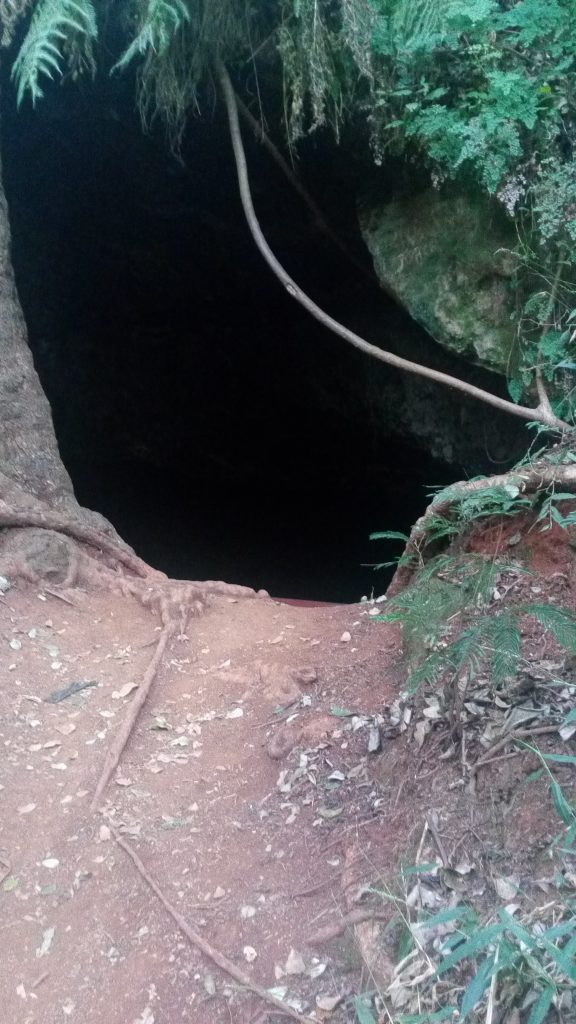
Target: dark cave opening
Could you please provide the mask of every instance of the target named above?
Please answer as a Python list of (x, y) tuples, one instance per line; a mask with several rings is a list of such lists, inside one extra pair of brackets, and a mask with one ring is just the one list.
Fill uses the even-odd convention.
[[(267, 590), (275, 596), (350, 602), (384, 589), (389, 572), (376, 575), (369, 565), (391, 555), (368, 540), (372, 529), (407, 530), (426, 505), (426, 486), (447, 483), (464, 467), (477, 470), (485, 458), (486, 430), (499, 430), (491, 412), (479, 428), (476, 409), (457, 396), (448, 398), (440, 416), (451, 421), (453, 436), (474, 435), (467, 466), (461, 450), (438, 443), (434, 459), (430, 453), (434, 391), (370, 361), (321, 328), (286, 295), (263, 264), (249, 236), (240, 207), (226, 126), (220, 109), (192, 122), (178, 161), (159, 136), (144, 136), (128, 100), (111, 94), (107, 83), (98, 88), (53, 90), (36, 111), (15, 112), (13, 91), (4, 89), (2, 150), (13, 237), (13, 259), (37, 369), (51, 403), (61, 452), (80, 502), (103, 513), (143, 558), (177, 578), (221, 578)], [(272, 247), (301, 284), (336, 317), (378, 344), (444, 368), (455, 366), (384, 293), (320, 235), (307, 210), (261, 148), (247, 139), (256, 208)], [(308, 146), (305, 173), (354, 254), (366, 262), (356, 227), (353, 181), (329, 142)]]

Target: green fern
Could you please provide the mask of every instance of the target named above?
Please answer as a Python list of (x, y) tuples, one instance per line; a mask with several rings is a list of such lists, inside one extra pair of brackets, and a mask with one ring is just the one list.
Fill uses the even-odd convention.
[[(432, 676), (440, 674), (447, 666), (447, 655), (437, 658), (433, 649), (446, 630), (449, 622), (469, 609), (485, 606), (492, 595), (498, 575), (507, 567), (502, 563), (497, 563), (478, 556), (458, 557), (440, 554), (422, 567), (409, 587), (389, 602), (386, 613), (380, 617), (382, 621), (399, 622), (403, 627), (404, 649), (410, 665), (409, 688), (414, 689)], [(466, 647), (468, 634), (464, 633), (450, 651), (449, 658), (453, 658), (455, 669), (460, 662), (475, 663), (485, 649), (471, 650), (482, 643), (482, 636), (477, 632), (470, 639), (470, 650)]]
[[(472, 679), (483, 664), (490, 664), (493, 685), (498, 689), (517, 674), (521, 651), (521, 633), (520, 622), (523, 615), (531, 615), (547, 630), (552, 633), (561, 646), (571, 651), (576, 651), (576, 618), (569, 610), (548, 605), (527, 604), (482, 617), (473, 622), (450, 644), (443, 650), (436, 650), (429, 654), (408, 673), (407, 687), (412, 693), (424, 684), (434, 685), (447, 673), (457, 677), (465, 673)], [(397, 621), (407, 622), (409, 629), (413, 627), (409, 613), (404, 620), (397, 615)]]
[(536, 618), (542, 626), (553, 634), (555, 638), (562, 646), (571, 651), (576, 651), (576, 620), (574, 616), (569, 610), (551, 605), (544, 605), (530, 604), (523, 607), (521, 611)]
[(98, 34), (96, 14), (92, 0), (38, 0), (26, 35), (12, 69), (12, 75), (17, 87), (17, 103), (21, 104), (26, 94), (30, 95), (33, 104), (44, 95), (39, 80), (46, 78), (53, 79), (62, 75), (66, 54), (70, 63), (79, 62), (92, 65), (92, 45)]
[(114, 66), (113, 70), (123, 69), (137, 57), (144, 57), (151, 51), (155, 57), (160, 58), (166, 55), (174, 36), (184, 25), (190, 21), (190, 12), (183, 0), (148, 0), (138, 32), (131, 43)]
[(493, 681), (496, 686), (501, 686), (510, 678), (516, 676), (521, 650), (521, 634), (518, 622), (518, 614), (512, 610), (501, 613), (492, 620), (493, 626), (491, 631), (493, 644), (492, 659), (492, 667)]
[(25, 16), (32, 0), (0, 0), (0, 46), (7, 47), (12, 43), (16, 29), (20, 20)]

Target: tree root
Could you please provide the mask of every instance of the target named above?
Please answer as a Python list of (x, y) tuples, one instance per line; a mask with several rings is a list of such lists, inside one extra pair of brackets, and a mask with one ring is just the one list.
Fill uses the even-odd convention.
[[(252, 588), (216, 581), (194, 582), (171, 580), (144, 562), (118, 538), (77, 520), (71, 513), (55, 511), (24, 491), (0, 473), (0, 493), (17, 499), (18, 507), (0, 496), (0, 530), (16, 530), (0, 543), (0, 571), (42, 585), (48, 582), (67, 588), (83, 583), (119, 592), (124, 596), (134, 597), (146, 608), (159, 616), (162, 626), (156, 649), (137, 693), (130, 705), (127, 716), (108, 751), (91, 804), (92, 812), (96, 809), (104, 791), (120, 759), (161, 664), (168, 641), (178, 631), (184, 635), (189, 616), (202, 614), (215, 594), (235, 599), (268, 595), (262, 590), (258, 596)], [(66, 593), (59, 593), (50, 586), (50, 592), (71, 604)], [(94, 555), (72, 542), (78, 542), (94, 550)], [(112, 565), (101, 560), (105, 555)], [(129, 576), (121, 570), (129, 570)]]
[(108, 825), (116, 842), (130, 858), (141, 876), (162, 904), (170, 916), (192, 945), (197, 948), (224, 972), (240, 985), (252, 992), (276, 1011), (303, 1024), (313, 1024), (312, 1018), (299, 1013), (277, 998), (250, 978), (246, 973), (206, 940), (200, 933), (191, 927), (183, 916), (169, 901), (160, 887), (147, 870), (136, 852), (131, 846), (119, 833), (115, 827)]
[(116, 768), (153, 683), (162, 660), (166, 646), (173, 631), (172, 626), (164, 626), (157, 643), (155, 652), (146, 671), (142, 682), (129, 706), (128, 713), (107, 752), (102, 770), (90, 806), (90, 811), (95, 812), (101, 797), (113, 773)]
[(165, 578), (164, 574), (153, 569), (142, 560), (129, 548), (122, 545), (101, 531), (73, 519), (69, 515), (48, 509), (11, 508), (6, 501), (0, 499), (0, 528), (18, 528), (33, 527), (56, 532), (87, 545), (110, 557), (117, 563), (141, 578)]
[(430, 525), (437, 516), (443, 516), (449, 520), (453, 505), (467, 495), (489, 488), (516, 486), (521, 494), (533, 494), (559, 484), (565, 490), (576, 493), (576, 464), (541, 462), (534, 465), (478, 480), (458, 482), (441, 493), (436, 500), (433, 500), (413, 527), (398, 568), (387, 591), (390, 596), (397, 594), (409, 584), (419, 567), (423, 565), (423, 553), (429, 541)]

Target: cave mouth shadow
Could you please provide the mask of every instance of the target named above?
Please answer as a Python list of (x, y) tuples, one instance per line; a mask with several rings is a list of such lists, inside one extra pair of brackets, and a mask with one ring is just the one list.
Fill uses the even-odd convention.
[[(400, 553), (398, 545), (370, 543), (371, 530), (408, 530), (427, 505), (425, 486), (449, 483), (458, 470), (435, 460), (408, 437), (413, 420), (429, 418), (434, 399), (420, 402), (399, 373), (367, 359), (312, 321), (272, 278), (249, 236), (240, 206), (226, 124), (220, 118), (193, 122), (179, 163), (157, 137), (144, 136), (130, 105), (116, 102), (112, 117), (108, 94), (77, 93), (64, 85), (35, 109), (16, 114), (2, 95), (2, 151), (13, 238), (13, 259), (36, 367), (52, 408), (59, 446), (81, 504), (102, 512), (142, 558), (177, 579), (220, 578), (266, 590), (278, 597), (347, 602), (384, 590), (392, 569), (376, 573), (368, 565)], [(248, 141), (254, 197), (271, 244), (294, 277), (331, 313), (374, 342), (409, 355), (410, 344), (429, 357), (430, 340), (398, 307), (318, 235), (307, 210), (285, 180), (276, 176), (263, 149)], [(332, 149), (318, 146), (309, 165), (314, 176), (325, 181), (323, 197), (336, 227), (361, 251), (353, 186), (332, 158)], [(460, 405), (449, 412), (459, 424)]]
[(69, 465), (78, 500), (87, 507), (98, 508), (145, 561), (176, 579), (220, 579), (268, 591), (273, 597), (347, 603), (383, 593), (395, 569), (390, 566), (377, 571), (373, 566), (401, 553), (402, 542), (371, 542), (369, 534), (378, 529), (408, 530), (427, 504), (423, 481), (438, 483), (438, 472), (448, 472), (440, 465), (434, 478), (429, 457), (398, 441), (385, 468), (370, 470), (359, 464), (355, 471), (330, 479), (324, 472), (287, 479), (275, 477), (272, 466), (259, 475), (239, 473), (233, 480), (203, 472), (184, 476), (136, 462), (96, 466), (85, 462)]

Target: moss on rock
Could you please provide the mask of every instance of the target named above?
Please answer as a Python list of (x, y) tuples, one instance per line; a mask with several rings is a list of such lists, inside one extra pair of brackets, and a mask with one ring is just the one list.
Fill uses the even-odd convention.
[(363, 236), (372, 256), (377, 275), (382, 284), (435, 339), (448, 350), (489, 369), (505, 374), (517, 334), (512, 317), (515, 307), (514, 261), (511, 252), (516, 240), (513, 226), (486, 197), (461, 193), (442, 193), (431, 188), (415, 196), (400, 196), (384, 204), (373, 198), (364, 202), (360, 211), (360, 223)]

